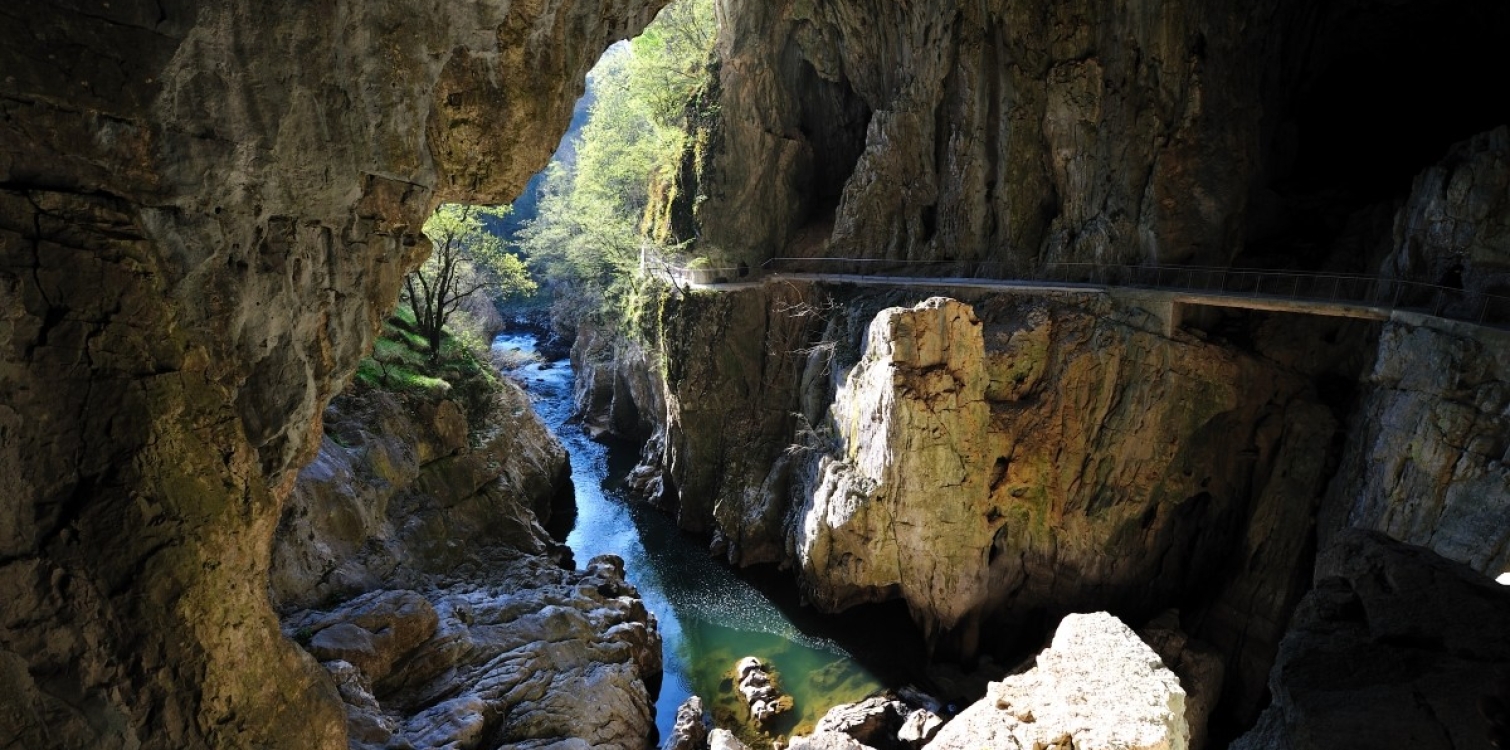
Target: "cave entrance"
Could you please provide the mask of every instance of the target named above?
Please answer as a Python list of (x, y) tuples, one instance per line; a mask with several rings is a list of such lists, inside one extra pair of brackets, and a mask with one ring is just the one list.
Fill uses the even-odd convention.
[(1494, 0), (1458, 0), (1454, 2), (1360, 3), (1323, 19), (1297, 76), (1288, 85), (1291, 92), (1268, 155), (1272, 189), (1282, 203), (1281, 220), (1258, 230), (1265, 241), (1255, 244), (1259, 253), (1285, 256), (1260, 260), (1259, 265), (1321, 266), (1373, 272), (1369, 249), (1390, 227), (1395, 203), (1408, 196), (1414, 177), (1445, 157), (1451, 145), (1510, 121), (1510, 100), (1484, 83), (1505, 69), (1504, 51), (1510, 48), (1510, 4)]

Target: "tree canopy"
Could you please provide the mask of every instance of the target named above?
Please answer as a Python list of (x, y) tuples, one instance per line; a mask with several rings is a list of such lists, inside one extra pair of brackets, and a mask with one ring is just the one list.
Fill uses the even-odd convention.
[(439, 207), (422, 228), (434, 247), (432, 253), (421, 267), (406, 277), (404, 294), (412, 311), (416, 326), (428, 343), (431, 358), (439, 357), (443, 329), (465, 299), (486, 289), (496, 297), (531, 294), (537, 287), (524, 264), (517, 255), (508, 251), (502, 238), (487, 228), (485, 218), (499, 218), (508, 212), (509, 207), (487, 207), (446, 204)]
[(676, 0), (634, 41), (611, 48), (589, 76), (589, 86), (595, 98), (571, 163), (553, 162), (548, 169), (537, 217), (519, 235), (520, 246), (560, 299), (582, 312), (620, 323), (635, 309), (643, 281), (637, 274), (642, 249), (654, 243), (647, 235), (653, 185), (671, 183), (679, 167), (686, 140), (682, 119), (685, 106), (707, 80), (716, 31), (712, 0)]

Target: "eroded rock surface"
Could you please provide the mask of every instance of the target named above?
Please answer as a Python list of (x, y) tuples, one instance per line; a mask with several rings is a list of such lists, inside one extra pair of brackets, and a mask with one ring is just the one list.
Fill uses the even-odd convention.
[(1225, 263), (1241, 235), (1249, 183), (1257, 169), (1263, 121), (1249, 114), (1261, 105), (1265, 69), (1286, 40), (1281, 33), (1255, 33), (1275, 26), (1276, 2), (1234, 8), (1209, 4), (1133, 8), (1112, 14), (1083, 3), (1038, 4), (1016, 0), (895, 4), (738, 1), (728, 3), (721, 80), (722, 141), (703, 186), (703, 239), (758, 260), (773, 254), (908, 259), (990, 260), (1027, 267), (1044, 260)]
[(788, 750), (820, 750), (824, 748), (874, 748), (878, 750), (898, 750), (906, 744), (898, 737), (910, 716), (911, 709), (899, 701), (882, 696), (875, 696), (856, 703), (835, 706), (821, 717), (810, 735), (794, 737), (787, 746)]
[(395, 302), (401, 277), (426, 253), (418, 228), (438, 200), (508, 201), (546, 160), (566, 125), (587, 69), (608, 44), (640, 30), (660, 3), (649, 1), (511, 3), (465, 0), (342, 3), (117, 0), (0, 8), (0, 387), (0, 589), (11, 603), (0, 617), (0, 718), (10, 742), (26, 747), (342, 747), (340, 701), (324, 673), (281, 636), (265, 594), (270, 542), (295, 471), (315, 453), (322, 409), (372, 344), (379, 322)]
[(707, 750), (709, 730), (706, 722), (704, 709), (700, 696), (692, 695), (678, 707), (672, 732), (662, 743), (661, 750)]
[(972, 750), (983, 746), (1008, 750), (1038, 750), (1044, 748), (1084, 750), (1183, 750), (1188, 747), (1188, 730), (1185, 719), (1185, 694), (1175, 674), (1167, 669), (1160, 658), (1122, 622), (1105, 613), (1067, 616), (1060, 624), (1050, 647), (1038, 655), (1034, 669), (993, 684), (985, 697), (960, 712), (926, 747), (932, 750)]
[(647, 613), (634, 588), (624, 581), (622, 561), (611, 557), (594, 558), (582, 571), (566, 571), (535, 555), (494, 561), (483, 580), (436, 579), (425, 593), (381, 590), (352, 600), (332, 611), (306, 611), (285, 619), (285, 632), (297, 639), (332, 672), (346, 702), (352, 748), (431, 747), (541, 747), (574, 740), (595, 747), (639, 750), (653, 727), (653, 699), (646, 686), (660, 675), (660, 640), (653, 616)]
[[(1445, 158), (1416, 177), (1407, 203), (1395, 216), (1393, 251), (1382, 269), (1396, 278), (1424, 280), (1470, 291), (1510, 296), (1510, 124), (1477, 135), (1450, 148)], [(1503, 301), (1487, 311), (1493, 320), (1505, 320), (1510, 313)], [(1471, 306), (1458, 312), (1471, 316), (1475, 311)]]
[(1349, 439), (1346, 458), (1332, 491), (1331, 514), (1323, 521), (1324, 534), (1349, 526), (1378, 530), (1407, 543), (1421, 545), (1494, 577), (1510, 569), (1510, 416), (1510, 333), (1479, 330), (1446, 331), (1391, 323), (1382, 333), (1377, 358), (1368, 374), (1360, 406), (1359, 427)]
[(1209, 604), (1190, 614), (1197, 636), (1226, 654), (1229, 696), (1249, 717), (1262, 707), (1264, 680), (1290, 611), (1304, 590), (1311, 550), (1307, 539), (1336, 454), (1333, 438), (1338, 417), (1316, 394), (1313, 375), (1283, 361), (1298, 334), (1269, 333), (1263, 358), (1182, 333), (1169, 336), (1139, 308), (1117, 300), (976, 293), (965, 301), (919, 302), (917, 293), (777, 284), (668, 300), (661, 340), (666, 369), (666, 450), (651, 456), (684, 529), (712, 533), (714, 550), (737, 564), (782, 560), (795, 569), (808, 600), (834, 610), (861, 602), (904, 599), (941, 654), (974, 652), (984, 622), (1106, 606), (1144, 621), (1199, 589)]
[(825, 609), (841, 610), (858, 603), (900, 596), (931, 636), (956, 628), (987, 599), (987, 557), (996, 530), (977, 506), (989, 495), (990, 409), (985, 397), (989, 382), (981, 324), (969, 306), (953, 300), (935, 297), (909, 309), (893, 308), (881, 312), (866, 332), (866, 348), (829, 409), (839, 450), (819, 457), (810, 503), (799, 508), (792, 544), (807, 595)]
[(1510, 625), (1510, 590), (1465, 566), (1444, 559), (1427, 549), (1401, 544), (1375, 532), (1354, 529), (1340, 533), (1317, 560), (1315, 586), (1296, 611), (1293, 627), (1284, 639), (1270, 680), (1274, 701), (1251, 732), (1234, 744), (1234, 750), (1298, 750), (1341, 747), (1490, 748), (1490, 725), (1478, 707), (1487, 696), (1503, 702), (1501, 679), (1510, 664), (1510, 642), (1503, 636)]
[(405, 397), (372, 389), (340, 397), (326, 413), (327, 431), (315, 460), (301, 471), (277, 532), (270, 574), (270, 588), (275, 607), (282, 611), (312, 607), (382, 587), (411, 587), (425, 573), (447, 573), (468, 562), (476, 548), (502, 546), (523, 554), (546, 554), (557, 547), (540, 527), (540, 519), (549, 517), (553, 498), (570, 489), (566, 452), (538, 419), (520, 388), (505, 381), (498, 396), (497, 419), (504, 423), (472, 430), (460, 408), (452, 401)]
[(533, 512), (569, 486), (565, 453), (536, 417), (523, 391), (504, 382), (487, 424), (474, 427), (452, 400), (395, 394), (363, 386), (338, 398), (327, 412), (327, 434), (318, 459), (301, 473), (276, 538), (271, 593), (284, 618), (283, 629), (331, 672), (345, 705), (351, 744), (354, 748), (532, 746), (568, 741), (609, 748), (641, 748), (653, 726), (652, 686), (659, 683), (660, 634), (617, 558), (596, 558), (582, 572), (561, 569), (571, 554), (548, 537)]

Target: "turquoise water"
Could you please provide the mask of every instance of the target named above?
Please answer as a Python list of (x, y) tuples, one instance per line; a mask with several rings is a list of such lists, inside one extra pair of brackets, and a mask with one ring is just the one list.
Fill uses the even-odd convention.
[[(657, 724), (662, 737), (669, 733), (677, 707), (691, 694), (699, 694), (719, 725), (757, 743), (805, 729), (833, 705), (859, 700), (882, 687), (882, 682), (833, 639), (804, 632), (772, 599), (750, 582), (708, 557), (704, 541), (682, 533), (667, 514), (628, 498), (621, 483), (637, 457), (633, 446), (609, 446), (590, 440), (572, 420), (572, 372), (569, 361), (530, 362), (511, 373), (531, 393), (537, 411), (570, 453), (578, 510), (566, 540), (579, 566), (598, 554), (612, 553), (625, 559), (628, 576), (658, 620), (664, 644), (665, 675), (657, 703)], [(794, 697), (795, 710), (777, 719), (763, 737), (745, 723), (743, 705), (738, 701), (726, 676), (737, 660), (751, 654), (773, 663), (783, 690)], [(502, 335), (494, 341), (495, 350), (515, 350), (527, 357), (536, 351), (533, 335)]]

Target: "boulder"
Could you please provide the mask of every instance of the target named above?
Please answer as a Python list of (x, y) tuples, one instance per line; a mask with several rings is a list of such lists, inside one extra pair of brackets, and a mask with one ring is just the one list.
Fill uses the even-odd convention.
[(775, 676), (758, 657), (747, 656), (737, 662), (733, 671), (736, 689), (749, 708), (752, 720), (757, 724), (765, 724), (778, 715), (790, 711), (794, 704), (791, 696), (783, 694), (780, 690)]
[(437, 581), (428, 591), (378, 591), (330, 611), (296, 613), (284, 625), (295, 639), (309, 636), (308, 645), (335, 678), (347, 711), (347, 727), (352, 750), (377, 750), (392, 747), (474, 747), (481, 739), (518, 748), (576, 742), (591, 746), (639, 747), (654, 725), (649, 685), (656, 684), (660, 671), (660, 638), (655, 621), (623, 574), (623, 561), (607, 555), (592, 559), (583, 571), (567, 571), (542, 556), (512, 556), (493, 559), (488, 583), (464, 578)]
[(704, 750), (708, 745), (708, 728), (706, 724), (703, 705), (700, 697), (692, 695), (678, 707), (672, 732), (661, 745), (661, 750)]
[[(1273, 701), (1254, 728), (1232, 745), (1233, 750), (1301, 750), (1346, 747), (1410, 747), (1416, 750), (1485, 749), (1502, 725), (1507, 696), (1502, 680), (1510, 667), (1510, 591), (1481, 574), (1423, 548), (1406, 545), (1377, 532), (1351, 528), (1340, 533), (1318, 557), (1314, 589), (1301, 602), (1269, 678)], [(1497, 717), (1487, 721), (1480, 708)]]
[(786, 746), (786, 750), (877, 750), (873, 746), (865, 744), (842, 732), (830, 731), (815, 731), (812, 735), (796, 737)]
[(892, 750), (898, 746), (898, 735), (909, 712), (908, 707), (899, 701), (885, 697), (875, 696), (859, 702), (835, 706), (819, 719), (811, 736), (807, 738), (795, 738), (789, 747), (840, 747), (843, 741), (835, 739), (840, 745), (828, 745), (814, 744), (831, 741), (822, 738), (826, 735), (841, 735), (862, 746), (871, 747), (881, 750)]
[(968, 707), (944, 727), (926, 747), (932, 750), (978, 750), (981, 746), (1009, 750), (1042, 750), (1049, 748), (1084, 750), (1187, 750), (1189, 732), (1185, 717), (1185, 694), (1176, 676), (1130, 628), (1108, 613), (1069, 615), (1061, 622), (1049, 648), (1038, 655), (1035, 668), (992, 684), (986, 696)]
[(424, 597), (414, 591), (377, 591), (357, 598), (330, 612), (304, 620), (295, 629), (296, 638), (307, 631), (311, 636), (305, 649), (322, 662), (343, 661), (360, 670), (369, 681), (385, 679), (393, 665), (434, 634), (439, 620), (435, 609)]
[(730, 731), (723, 729), (714, 729), (710, 732), (709, 739), (709, 750), (749, 750), (749, 748), (742, 742)]
[(897, 739), (907, 747), (916, 749), (922, 747), (932, 740), (944, 725), (944, 719), (932, 711), (925, 708), (921, 708), (913, 711), (905, 718), (901, 727), (897, 733)]

